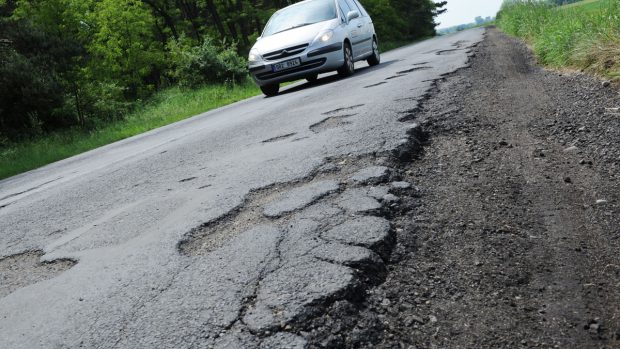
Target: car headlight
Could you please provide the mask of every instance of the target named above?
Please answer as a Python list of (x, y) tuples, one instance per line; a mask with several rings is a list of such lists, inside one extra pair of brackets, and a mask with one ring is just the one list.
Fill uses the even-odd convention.
[(323, 33), (319, 36), (319, 41), (324, 42), (328, 42), (332, 38), (334, 34), (332, 30), (329, 30)]
[(248, 61), (251, 63), (257, 62), (261, 60), (261, 58), (257, 50), (251, 50), (248, 57)]

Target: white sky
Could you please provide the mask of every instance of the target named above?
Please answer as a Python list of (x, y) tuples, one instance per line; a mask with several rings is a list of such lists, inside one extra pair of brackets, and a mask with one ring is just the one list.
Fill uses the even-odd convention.
[(491, 16), (495, 16), (499, 9), (503, 1), (504, 0), (448, 0), (448, 3), (446, 7), (448, 11), (436, 18), (436, 22), (440, 23), (438, 28), (443, 28), (473, 22), (476, 16), (480, 16), (484, 17)]

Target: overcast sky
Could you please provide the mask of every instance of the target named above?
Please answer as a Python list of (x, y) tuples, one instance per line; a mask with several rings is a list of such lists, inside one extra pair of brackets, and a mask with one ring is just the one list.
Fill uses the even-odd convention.
[[(504, 0), (447, 0), (448, 2), (447, 7), (448, 11), (437, 18), (436, 21), (440, 23), (439, 28), (451, 27), (456, 25), (474, 22), (475, 16), (480, 16), (484, 17), (491, 16), (495, 16), (499, 9), (503, 1)], [(434, 1), (439, 2), (439, 0)]]

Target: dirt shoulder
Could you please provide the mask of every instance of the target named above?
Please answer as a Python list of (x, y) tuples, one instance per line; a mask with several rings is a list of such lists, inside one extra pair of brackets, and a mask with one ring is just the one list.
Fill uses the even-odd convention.
[(388, 265), (389, 273), (384, 283), (369, 290), (360, 302), (339, 302), (334, 304), (326, 315), (314, 321), (310, 335), (316, 347), (431, 348), (499, 348), (528, 347), (551, 348), (620, 348), (620, 160), (620, 96), (613, 89), (582, 75), (563, 75), (538, 68), (524, 45), (490, 28), (484, 41), (475, 50), (471, 66), (443, 79), (425, 102), (415, 118), (428, 134), (428, 141), (420, 158), (410, 164), (400, 165), (403, 179), (415, 184), (414, 193), (402, 198), (400, 213), (391, 218), (399, 238)]

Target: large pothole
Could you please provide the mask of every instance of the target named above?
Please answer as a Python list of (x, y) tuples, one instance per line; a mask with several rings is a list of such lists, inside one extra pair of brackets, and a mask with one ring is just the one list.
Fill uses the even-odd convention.
[(74, 266), (78, 262), (68, 259), (61, 259), (50, 262), (41, 262), (41, 258), (44, 254), (44, 251), (30, 251), (6, 257), (0, 260), (0, 299), (21, 288), (46, 280), (51, 279)]

